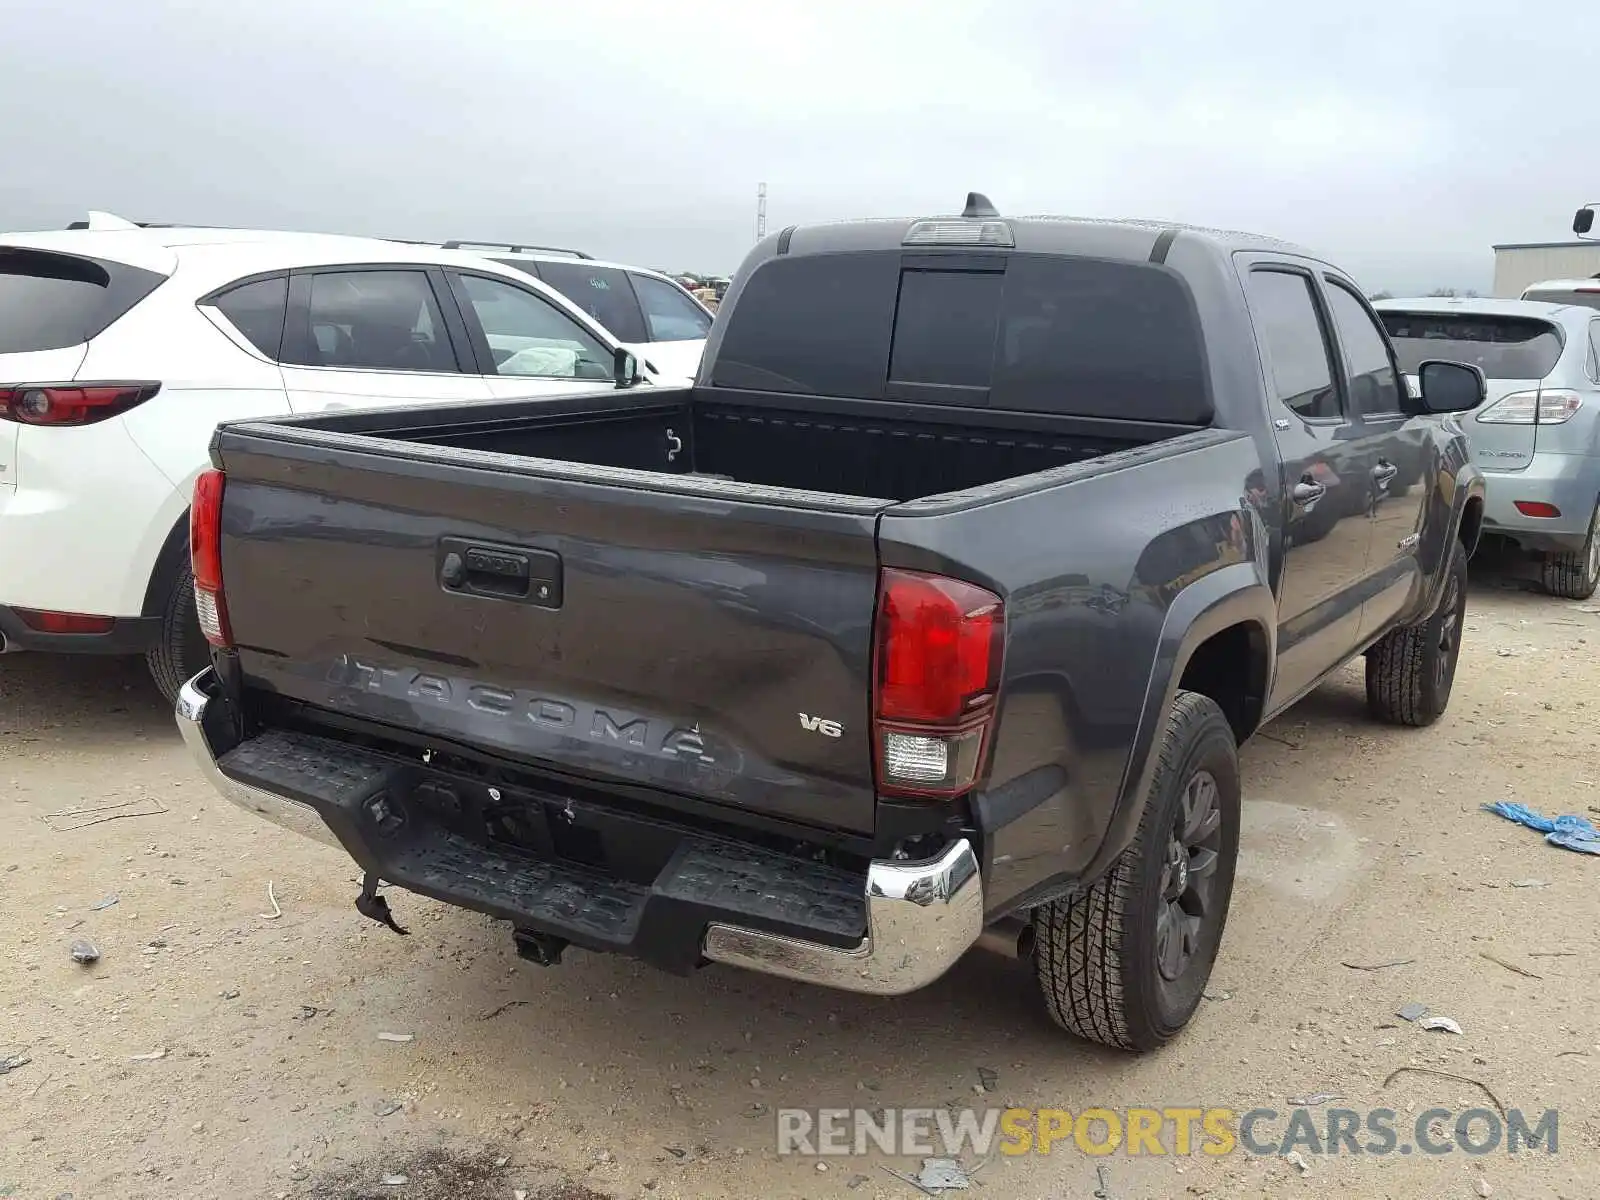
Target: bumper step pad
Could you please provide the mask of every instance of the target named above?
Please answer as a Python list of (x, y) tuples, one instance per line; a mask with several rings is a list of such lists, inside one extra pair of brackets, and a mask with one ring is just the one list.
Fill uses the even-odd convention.
[(538, 859), (465, 838), (428, 819), (422, 806), (407, 803), (417, 786), (439, 776), (421, 763), (402, 762), (358, 747), (293, 731), (274, 729), (221, 754), (216, 765), (226, 777), (248, 787), (291, 798), (314, 808), (361, 866), (399, 886), (596, 949), (630, 953), (672, 970), (688, 970), (700, 961), (705, 927), (716, 921), (842, 947), (858, 944), (868, 928), (865, 880), (843, 870), (766, 850), (686, 833), (651, 886), (616, 878), (584, 865)]

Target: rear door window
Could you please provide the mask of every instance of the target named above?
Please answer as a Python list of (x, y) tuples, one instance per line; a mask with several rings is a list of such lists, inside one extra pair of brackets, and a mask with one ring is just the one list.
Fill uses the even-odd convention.
[(1254, 270), (1247, 275), (1247, 298), (1277, 399), (1293, 412), (1309, 420), (1342, 420), (1342, 406), (1330, 363), (1329, 348), (1309, 277), (1296, 271)]
[(669, 342), (702, 339), (709, 333), (712, 317), (679, 287), (667, 281), (632, 272), (631, 279), (643, 311), (649, 342)]
[(621, 342), (641, 343), (648, 340), (644, 318), (627, 273), (621, 269), (591, 266), (580, 260), (571, 262), (541, 262), (538, 269), (540, 278), (563, 295)]
[(1403, 371), (1415, 375), (1423, 361), (1442, 360), (1478, 366), (1489, 379), (1542, 379), (1554, 369), (1563, 351), (1563, 341), (1558, 327), (1543, 319), (1506, 315), (1445, 314), (1386, 311), (1380, 314)]
[(0, 247), (0, 354), (38, 352), (74, 346), (90, 340), (133, 307), (165, 279), (163, 275), (118, 263), (22, 248)]
[(312, 366), (454, 374), (459, 370), (427, 272), (410, 268), (311, 272), (305, 315), (309, 336), (305, 345), (286, 345), (283, 361)]

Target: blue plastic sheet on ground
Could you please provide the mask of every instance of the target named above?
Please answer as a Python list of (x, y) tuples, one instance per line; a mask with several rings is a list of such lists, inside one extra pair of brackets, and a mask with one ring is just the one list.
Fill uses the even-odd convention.
[(1565, 815), (1552, 819), (1514, 802), (1498, 801), (1483, 805), (1485, 810), (1546, 834), (1546, 841), (1553, 845), (1582, 853), (1600, 856), (1600, 830), (1587, 818), (1574, 815)]

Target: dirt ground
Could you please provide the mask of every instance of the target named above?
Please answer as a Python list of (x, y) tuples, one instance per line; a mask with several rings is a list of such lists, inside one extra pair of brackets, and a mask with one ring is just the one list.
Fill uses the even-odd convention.
[[(624, 961), (574, 952), (554, 971), (519, 962), (502, 926), (398, 891), (391, 894), (405, 940), (357, 917), (352, 863), (227, 806), (200, 781), (140, 663), (13, 656), (0, 661), (0, 1062), (16, 1064), (0, 1076), (0, 1196), (23, 1200), (248, 1197), (445, 1200), (485, 1197), (915, 1197), (918, 1192), (878, 1168), (916, 1162), (779, 1158), (772, 1109), (797, 1105), (1287, 1108), (1289, 1097), (1335, 1092), (1349, 1108), (1461, 1109), (1487, 1102), (1474, 1084), (1394, 1069), (1425, 1066), (1482, 1082), (1507, 1109), (1560, 1110), (1559, 1153), (1310, 1158), (1305, 1171), (1282, 1157), (1087, 1157), (1075, 1148), (988, 1162), (968, 1194), (1010, 1198), (1095, 1197), (1100, 1165), (1108, 1197), (1582, 1197), (1600, 1196), (1600, 948), (1600, 860), (1548, 847), (1538, 835), (1478, 810), (1479, 802), (1509, 797), (1552, 815), (1599, 806), (1600, 605), (1552, 601), (1493, 573), (1474, 582), (1465, 647), (1450, 712), (1429, 731), (1382, 728), (1364, 716), (1359, 667), (1348, 668), (1246, 748), (1244, 856), (1227, 936), (1208, 998), (1190, 1029), (1164, 1052), (1139, 1059), (1073, 1042), (1049, 1025), (1018, 965), (976, 953), (935, 986), (899, 1001), (856, 997), (715, 968), (679, 979)], [(1465, 1033), (1427, 1032), (1393, 1015), (1410, 1000), (1457, 1019)], [(121, 817), (75, 829), (58, 812), (114, 804)], [(86, 937), (102, 952), (92, 967), (74, 963), (69, 947)]]

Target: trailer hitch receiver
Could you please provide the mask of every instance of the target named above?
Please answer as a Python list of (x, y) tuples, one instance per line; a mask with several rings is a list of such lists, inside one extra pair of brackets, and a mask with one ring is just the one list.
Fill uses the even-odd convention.
[(409, 931), (399, 926), (394, 917), (385, 898), (378, 894), (377, 890), (380, 880), (374, 872), (366, 872), (363, 877), (362, 890), (356, 901), (356, 906), (360, 914), (386, 927), (403, 936), (409, 936)]

